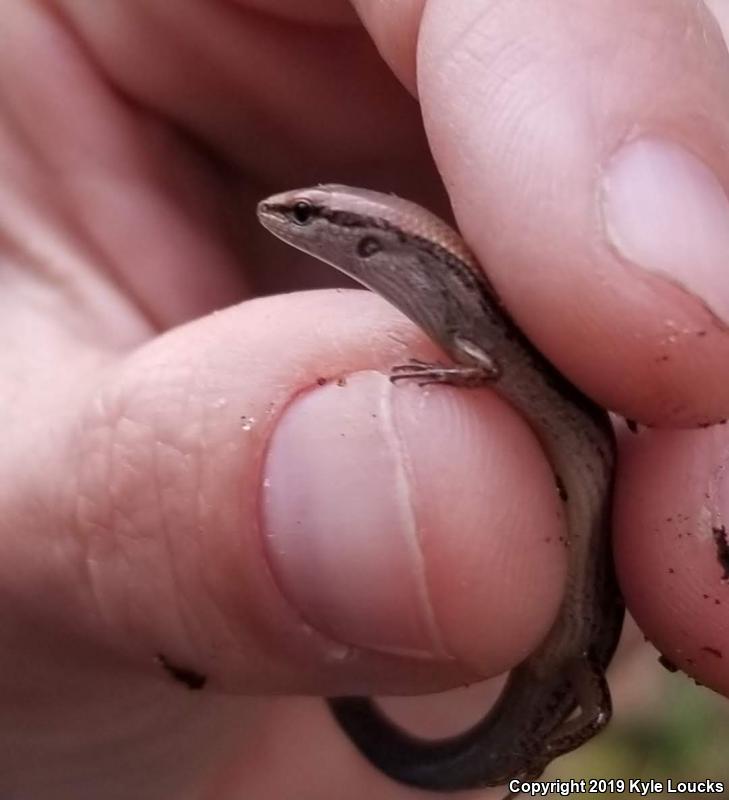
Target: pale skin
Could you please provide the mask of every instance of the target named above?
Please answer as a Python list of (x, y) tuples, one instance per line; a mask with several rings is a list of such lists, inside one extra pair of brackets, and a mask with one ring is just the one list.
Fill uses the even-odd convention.
[[(424, 399), (415, 386), (390, 394), (387, 370), (411, 357), (439, 358), (424, 336), (380, 299), (356, 292), (295, 293), (333, 280), (331, 272), (278, 246), (256, 227), (254, 203), (274, 190), (332, 180), (397, 192), (443, 213), (446, 204), (429, 150), (448, 188), (459, 227), (528, 336), (596, 401), (632, 418), (662, 426), (698, 424), (729, 417), (729, 284), (724, 271), (722, 187), (729, 187), (729, 64), (719, 25), (729, 22), (728, 4), (712, 3), (718, 25), (697, 2), (487, 2), (437, 2), (357, 3), (365, 28), (344, 2), (308, 3), (306, 25), (299, 24), (300, 2), (181, 3), (71, 0), (35, 4), (18, 0), (4, 9), (0, 37), (0, 217), (5, 309), (0, 590), (2, 625), (0, 789), (36, 798), (56, 797), (61, 779), (73, 797), (265, 798), (411, 796), (363, 764), (334, 726), (318, 697), (343, 693), (419, 693), (456, 686), (510, 668), (545, 635), (559, 602), (565, 566), (551, 475), (537, 443), (513, 411), (490, 393), (443, 388)], [(647, 431), (622, 436), (615, 529), (616, 556), (627, 602), (649, 639), (701, 682), (729, 695), (729, 677), (717, 652), (729, 646), (720, 564), (710, 529), (729, 509), (722, 481), (729, 425), (689, 432)], [(400, 577), (376, 619), (361, 595), (346, 551), (335, 554), (347, 595), (325, 561), (312, 588), (307, 553), (282, 561), (275, 544), (286, 519), (299, 519), (280, 464), (300, 465), (307, 481), (352, 478), (356, 493), (307, 492), (310, 530), (384, 526), (394, 532), (391, 565), (416, 541), (421, 572)], [(387, 478), (393, 429), (408, 454), (407, 492)], [(157, 663), (159, 655), (208, 679), (204, 691), (191, 691)], [(359, 428), (352, 419), (382, 419), (386, 402), (397, 428)], [(416, 540), (396, 535), (415, 520)], [(344, 387), (317, 381), (351, 375)]]

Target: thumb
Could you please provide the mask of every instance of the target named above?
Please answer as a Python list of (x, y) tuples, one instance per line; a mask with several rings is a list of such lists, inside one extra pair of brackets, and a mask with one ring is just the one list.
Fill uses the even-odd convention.
[[(150, 671), (166, 671), (187, 682), (249, 693), (413, 692), (446, 687), (508, 668), (538, 643), (557, 610), (564, 568), (560, 513), (550, 471), (531, 432), (509, 407), (486, 391), (393, 387), (386, 376), (389, 366), (413, 356), (434, 359), (432, 348), (412, 325), (374, 295), (362, 292), (314, 292), (252, 301), (169, 332), (103, 373), (94, 389), (78, 388), (74, 424), (48, 439), (43, 482), (15, 551), (2, 561), (2, 586), (38, 608), (34, 587), (43, 582), (42, 615), (56, 636), (59, 626), (109, 647)], [(46, 530), (58, 531), (49, 557), (32, 556)]]

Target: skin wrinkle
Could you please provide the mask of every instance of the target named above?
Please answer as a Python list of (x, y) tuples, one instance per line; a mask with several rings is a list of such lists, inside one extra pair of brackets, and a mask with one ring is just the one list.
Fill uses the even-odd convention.
[[(479, 71), (484, 63), (484, 51), (488, 54), (488, 71), (490, 76), (498, 76), (501, 80), (482, 83), (476, 87), (482, 95), (485, 107), (496, 100), (496, 94), (504, 94), (513, 101), (521, 101), (521, 92), (510, 93), (512, 86), (520, 87), (525, 82), (523, 74), (525, 70), (541, 70), (541, 65), (535, 62), (534, 55), (528, 47), (528, 39), (522, 38), (504, 42), (490, 37), (491, 22), (487, 25), (478, 25), (479, 19), (492, 16), (493, 10), (482, 8), (473, 22), (466, 22), (450, 42), (451, 46), (445, 49), (442, 44), (438, 56), (460, 64), (467, 63), (468, 70)], [(544, 94), (541, 79), (531, 82), (535, 89), (539, 87), (545, 106), (554, 94), (566, 91), (561, 83), (554, 85), (549, 94)], [(517, 109), (512, 115), (515, 122), (519, 122), (523, 115)], [(506, 62), (508, 69), (500, 69), (501, 62)], [(563, 52), (559, 51), (560, 61), (564, 58)], [(492, 49), (498, 44), (498, 52)], [(460, 69), (459, 74), (467, 70)], [(447, 67), (451, 73), (453, 68)]]
[[(222, 621), (222, 626), (227, 637), (226, 646), (234, 650), (238, 639), (233, 621), (226, 612), (224, 606), (218, 599), (217, 594), (214, 590), (215, 580), (212, 576), (208, 576), (207, 563), (204, 558), (200, 558), (198, 562), (197, 574), (200, 584), (204, 587), (206, 600), (212, 604), (218, 615), (218, 619)], [(200, 453), (201, 458), (196, 461), (197, 468), (195, 485), (200, 486), (197, 495), (196, 509), (198, 523), (196, 527), (198, 534), (205, 529), (205, 506), (214, 507), (214, 503), (206, 503), (206, 493), (207, 485), (201, 468), (204, 462), (204, 453)], [(236, 510), (236, 518), (242, 519), (242, 493), (236, 491), (232, 493), (235, 498)], [(207, 428), (207, 413), (203, 419), (202, 427)], [(257, 507), (255, 519), (260, 519)], [(209, 406), (205, 405), (205, 410), (209, 412)]]
[[(239, 639), (234, 621), (226, 611), (224, 605), (218, 602), (217, 596), (214, 590), (215, 584), (215, 577), (209, 576), (206, 569), (207, 563), (206, 559), (200, 558), (197, 562), (196, 575), (200, 585), (204, 587), (206, 601), (210, 601), (218, 612), (218, 617), (222, 622), (222, 627), (227, 638), (226, 646), (235, 649), (239, 648)], [(196, 461), (196, 476), (195, 485), (200, 487), (196, 495), (197, 500), (196, 504), (197, 520), (196, 530), (198, 534), (205, 529), (206, 508), (210, 509), (215, 507), (215, 500), (207, 503), (206, 499), (209, 483), (205, 474), (201, 469), (204, 463), (203, 452)], [(242, 505), (243, 501), (243, 493), (238, 491), (232, 491), (236, 498), (237, 510), (236, 519), (243, 519)], [(202, 426), (206, 429), (211, 406), (205, 403)], [(257, 521), (260, 517), (257, 500), (257, 506), (254, 517)], [(198, 617), (193, 607), (191, 617), (195, 621)], [(195, 537), (195, 543), (199, 550), (199, 541)], [(261, 474), (260, 468), (256, 474)], [(231, 485), (235, 484), (231, 479)]]
[[(206, 484), (202, 476), (201, 467), (204, 460), (199, 450), (199, 440), (208, 438), (200, 434), (205, 428), (206, 413), (210, 410), (209, 404), (203, 404), (199, 414), (197, 409), (184, 415), (193, 420), (201, 420), (191, 425), (182, 441), (190, 442), (189, 450), (174, 446), (174, 440), (160, 434), (155, 442), (155, 475), (158, 479), (178, 470), (178, 462), (182, 465), (178, 475), (173, 476), (173, 489), (172, 506), (166, 501), (163, 485), (157, 480), (158, 503), (163, 522), (161, 527), (170, 566), (172, 593), (177, 602), (178, 629), (184, 635), (186, 643), (194, 650), (200, 637), (193, 627), (198, 615), (195, 608), (186, 609), (187, 594), (179, 589), (186, 585), (181, 578), (185, 573), (184, 559), (180, 559), (179, 554), (190, 551), (199, 543), (194, 531), (204, 530), (202, 507), (204, 503), (204, 492)], [(174, 513), (178, 504), (174, 497), (175, 491), (181, 491), (188, 497), (187, 484), (198, 487), (194, 494), (194, 516), (191, 520), (186, 517), (184, 525), (179, 525)], [(203, 576), (205, 559), (194, 559), (196, 577), (202, 585), (208, 586)], [(197, 395), (194, 385), (191, 391), (181, 393), (182, 404), (187, 410), (190, 406), (190, 398)], [(221, 615), (232, 637), (232, 623), (227, 623), (227, 615)], [(195, 383), (195, 375), (189, 374), (189, 382)], [(180, 540), (175, 547), (175, 539)], [(173, 458), (168, 458), (171, 451)]]
[[(35, 191), (19, 194), (18, 179), (10, 181), (15, 193), (13, 200), (8, 200), (15, 212), (12, 216), (8, 214), (8, 207), (4, 207), (3, 222), (0, 226), (0, 241), (8, 258), (4, 263), (25, 277), (32, 275), (41, 279), (56, 292), (61, 291), (67, 308), (76, 317), (80, 316), (80, 310), (93, 313), (98, 306), (98, 299), (91, 303), (88, 293), (81, 289), (81, 280), (87, 283), (103, 284), (107, 302), (117, 305), (121, 302), (117, 294), (113, 300), (111, 294), (115, 287), (109, 285), (107, 280), (100, 280), (90, 266), (105, 263), (103, 254), (86, 234), (77, 217), (70, 212), (71, 205), (62, 201), (55, 181), (49, 185), (50, 165), (35, 141), (23, 135), (23, 145), (26, 150), (31, 149), (34, 162), (31, 170), (36, 173), (38, 163), (46, 168), (40, 179), (33, 182), (34, 188), (41, 184), (44, 192)], [(126, 299), (123, 308), (128, 315), (133, 309)], [(32, 200), (33, 214), (24, 213)], [(6, 118), (4, 124), (8, 124), (14, 117)], [(23, 154), (23, 163), (31, 163)]]
[[(501, 157), (514, 164), (519, 181), (524, 184), (524, 193), (529, 193), (529, 187), (534, 180), (532, 173), (519, 167), (519, 151), (512, 145), (524, 136), (525, 114), (522, 106), (528, 101), (530, 110), (527, 124), (541, 106), (548, 109), (556, 97), (563, 97), (568, 101), (572, 96), (562, 81), (545, 82), (543, 66), (530, 51), (524, 39), (516, 39), (507, 43), (502, 43), (498, 51), (491, 54), (488, 74), (501, 77), (499, 81), (483, 82), (477, 86), (477, 93), (481, 96), (484, 109), (494, 104), (504, 106), (509, 113), (502, 110), (501, 129), (506, 132), (503, 138), (505, 146), (502, 150)], [(459, 61), (464, 61), (464, 55), (468, 53), (476, 68), (483, 63), (483, 45), (484, 33), (477, 29), (475, 33), (464, 29), (464, 43), (459, 52)], [(558, 204), (561, 188), (557, 186), (551, 196), (553, 203)], [(480, 139), (480, 132), (473, 128), (467, 135)], [(527, 95), (521, 87), (526, 85), (536, 87)], [(478, 35), (480, 36), (473, 46), (464, 46)], [(468, 142), (465, 151), (474, 149), (474, 142)], [(506, 62), (508, 69), (499, 69), (501, 63)], [(528, 228), (530, 219), (525, 219), (523, 225)], [(446, 51), (447, 59), (452, 59), (450, 51)], [(534, 79), (529, 78), (530, 73), (534, 73)], [(502, 94), (509, 102), (501, 100)], [(458, 208), (457, 198), (453, 207)], [(539, 96), (533, 94), (539, 89)], [(459, 75), (465, 70), (459, 69)]]
[[(136, 428), (139, 424), (120, 409), (121, 413), (116, 423), (112, 425), (110, 485), (112, 489), (113, 537), (116, 544), (113, 562), (112, 597), (116, 592), (116, 587), (121, 581), (126, 587), (128, 580), (119, 581), (119, 567), (120, 562), (126, 574), (133, 575), (134, 556), (130, 556), (130, 549), (140, 540), (135, 536), (130, 536), (128, 531), (136, 530), (133, 515), (123, 513), (125, 501), (116, 502), (121, 489), (126, 495), (124, 471), (134, 471), (134, 467), (127, 461), (130, 437), (129, 432), (122, 429), (127, 425)], [(120, 619), (124, 620), (122, 624), (124, 628), (136, 629), (130, 592), (124, 591), (118, 601), (119, 605), (117, 613), (111, 617), (111, 627), (119, 624)], [(151, 483), (152, 490), (156, 487), (157, 476), (153, 473)], [(132, 506), (129, 512), (138, 511), (137, 506)], [(140, 437), (134, 436), (132, 440), (138, 443)], [(151, 426), (143, 427), (151, 432)], [(103, 596), (108, 597), (110, 592), (105, 592)]]
[(26, 307), (33, 313), (39, 312), (48, 315), (49, 309), (62, 308), (67, 324), (58, 334), (71, 338), (78, 349), (93, 355), (93, 361), (98, 364), (108, 361), (108, 356), (98, 351), (99, 328), (106, 328), (110, 335), (106, 341), (110, 349), (117, 350), (139, 340), (141, 336), (149, 335), (148, 325), (140, 318), (129, 322), (127, 335), (120, 339), (118, 329), (108, 331), (108, 313), (102, 321), (99, 312), (99, 296), (102, 291), (109, 307), (123, 306), (122, 313), (128, 315), (131, 309), (127, 301), (122, 299), (106, 281), (98, 282), (90, 273), (83, 276), (87, 284), (95, 283), (93, 302), (88, 293), (81, 290), (80, 283), (74, 276), (79, 266), (85, 271), (89, 263), (85, 256), (75, 253), (69, 254), (67, 248), (64, 260), (68, 262), (69, 268), (53, 269), (60, 262), (47, 256), (45, 243), (39, 249), (32, 246), (39, 238), (33, 231), (26, 232), (24, 237), (7, 237), (0, 228), (0, 247), (8, 256), (2, 263), (15, 275), (13, 287), (15, 299), (23, 297)]
[[(0, 228), (0, 236), (5, 254), (9, 256), (14, 255), (14, 259), (7, 258), (6, 264), (15, 268), (24, 275), (28, 274), (26, 267), (32, 267), (31, 274), (52, 285), (54, 290), (62, 290), (70, 306), (86, 305), (87, 301), (79, 286), (77, 275), (79, 261), (85, 266), (92, 260), (80, 256), (75, 245), (79, 242), (74, 238), (72, 252), (68, 252), (72, 245), (67, 235), (63, 236), (64, 246), (56, 251), (64, 253), (64, 262), (74, 262), (75, 269), (62, 269), (63, 262), (50, 257), (45, 246), (42, 251), (34, 251), (29, 245), (38, 239), (26, 229), (26, 236), (19, 232), (25, 229), (24, 225), (15, 226), (16, 234), (11, 234), (9, 222), (22, 219), (22, 213), (10, 219), (6, 209), (3, 215), (4, 223)], [(51, 228), (53, 232), (52, 241), (59, 229), (56, 219), (51, 220), (48, 216), (38, 217), (38, 209), (36, 205), (35, 213), (32, 217), (35, 228), (41, 228), (46, 236)], [(77, 228), (68, 214), (62, 220), (65, 232)], [(57, 216), (60, 212), (58, 204), (53, 206), (53, 214)], [(101, 254), (91, 253), (95, 257)], [(85, 241), (87, 246), (92, 243)], [(44, 180), (44, 187), (48, 184)]]
[[(238, 625), (215, 590), (216, 584), (214, 576), (208, 576), (208, 562), (203, 553), (195, 562), (195, 576), (204, 590), (203, 596), (205, 603), (210, 603), (216, 611), (216, 635), (224, 634), (224, 643), (215, 638), (217, 649), (229, 649), (233, 652), (240, 651), (241, 646)], [(196, 509), (198, 522), (195, 526), (195, 535), (188, 537), (187, 547), (191, 549), (194, 544), (199, 549), (199, 534), (207, 528), (204, 520), (205, 494), (207, 484), (203, 478), (198, 479), (202, 474), (199, 470), (203, 460), (195, 458), (197, 471), (194, 483), (201, 488), (196, 493)], [(186, 631), (187, 642), (193, 651), (204, 642), (206, 638), (213, 638), (209, 630), (193, 631), (193, 623), (200, 618), (199, 609), (192, 606), (189, 614), (180, 612), (182, 619), (180, 627)], [(239, 507), (243, 504), (242, 492), (234, 492)], [(183, 602), (187, 596), (180, 592), (176, 592)], [(184, 585), (174, 574), (178, 585)], [(237, 518), (243, 518), (240, 509)]]
[[(180, 531), (184, 529), (174, 523), (169, 514), (168, 505), (165, 501), (165, 492), (161, 476), (169, 471), (163, 466), (167, 447), (177, 455), (184, 464), (183, 469), (187, 475), (189, 464), (188, 454), (160, 438), (156, 440), (153, 451), (155, 464), (154, 470), (157, 505), (161, 512), (161, 538), (164, 544), (169, 572), (169, 586), (173, 601), (169, 607), (174, 608), (176, 619), (176, 635), (183, 634), (185, 643), (193, 647), (196, 640), (190, 623), (196, 617), (185, 612), (185, 581), (181, 580), (177, 554), (189, 544), (189, 536), (180, 536)], [(195, 498), (199, 498), (199, 492), (195, 492)], [(199, 459), (193, 459), (196, 463)]]
[[(29, 168), (36, 172), (42, 166), (42, 180), (46, 198), (51, 197), (52, 205), (46, 209), (52, 212), (53, 218), (44, 217), (43, 222), (45, 227), (51, 224), (54, 230), (63, 229), (67, 246), (69, 231), (74, 234), (74, 244), (83, 243), (83, 249), (88, 251), (81, 260), (85, 264), (106, 264), (105, 274), (114, 275), (102, 251), (89, 235), (87, 227), (82, 224), (78, 215), (71, 212), (72, 204), (65, 202), (65, 195), (61, 190), (63, 183), (58, 181), (63, 175), (49, 158), (37, 137), (30, 136), (22, 116), (5, 114), (2, 125), (7, 129), (10, 125), (17, 136), (22, 137), (23, 157)], [(60, 274), (53, 276), (48, 272), (48, 265), (56, 262), (47, 258), (41, 259), (32, 259), (31, 263), (39, 270), (41, 275), (47, 279), (51, 277), (56, 286), (64, 287), (67, 293), (72, 287), (78, 287), (79, 282), (76, 271), (67, 271), (63, 273), (63, 281)], [(83, 300), (83, 293), (78, 290), (68, 298), (72, 303)], [(29, 254), (26, 246), (20, 246), (16, 243), (15, 247), (27, 257)], [(13, 100), (14, 94), (10, 92), (5, 95), (9, 100)], [(36, 205), (32, 218), (36, 218), (38, 209)], [(3, 228), (7, 237), (7, 221)], [(5, 109), (9, 111), (13, 108), (6, 104)], [(59, 248), (58, 252), (64, 252), (64, 248)], [(49, 182), (51, 175), (55, 179)], [(68, 279), (74, 275), (73, 281)]]
[[(77, 561), (81, 576), (85, 577), (85, 583), (92, 599), (91, 607), (96, 611), (97, 623), (101, 623), (105, 618), (102, 612), (103, 606), (98, 588), (94, 566), (97, 562), (94, 557), (94, 544), (97, 539), (107, 542), (114, 529), (110, 519), (102, 519), (108, 514), (102, 514), (97, 504), (92, 501), (96, 495), (93, 490), (85, 493), (83, 489), (86, 482), (83, 467), (90, 455), (82, 445), (74, 451), (77, 455), (75, 468), (72, 472), (76, 477), (72, 491), (75, 499), (71, 530), (81, 549), (81, 553)], [(88, 432), (87, 437), (92, 437), (101, 429), (93, 426)], [(108, 469), (111, 463), (108, 456), (102, 460)], [(103, 486), (112, 486), (107, 474), (107, 480), (102, 480)], [(107, 496), (107, 502), (111, 499)]]
[[(208, 562), (203, 560), (200, 572), (201, 582), (206, 591), (206, 598), (217, 612), (218, 620), (218, 629), (222, 631), (226, 638), (224, 646), (234, 652), (242, 652), (242, 645), (240, 641), (238, 618), (230, 614), (222, 595), (218, 591), (218, 579), (212, 572), (209, 576), (205, 568)], [(287, 609), (295, 611), (288, 603), (277, 584), (265, 553), (265, 548), (262, 538), (262, 493), (265, 489), (263, 476), (266, 454), (266, 448), (262, 446), (257, 449), (256, 467), (251, 472), (256, 478), (256, 485), (260, 489), (254, 493), (254, 508), (251, 515), (256, 531), (255, 541), (258, 545), (261, 567), (265, 571), (271, 585), (276, 586), (280, 600), (287, 605)], [(238, 521), (245, 519), (244, 508), (244, 492), (237, 489), (239, 485), (244, 485), (247, 474), (242, 475), (243, 480), (238, 481), (239, 474), (235, 471), (231, 477), (231, 485), (237, 486), (233, 493), (235, 510), (232, 516)], [(277, 403), (276, 399), (271, 401), (271, 412)], [(200, 496), (200, 505), (204, 502), (204, 490)], [(202, 522), (199, 530), (204, 530), (206, 526)], [(315, 631), (314, 636), (324, 636)], [(208, 507), (213, 508), (216, 503), (211, 503)], [(257, 625), (255, 618), (252, 625)], [(205, 517), (201, 514), (201, 519)]]
[[(119, 196), (136, 191), (166, 222), (170, 222), (170, 195), (178, 193), (174, 214), (183, 217), (190, 204), (185, 205), (186, 186), (175, 186), (169, 174), (161, 173), (156, 155), (161, 150), (174, 148), (179, 159), (182, 153), (191, 160), (192, 152), (185, 147), (180, 136), (173, 140), (168, 129), (163, 129), (161, 124), (139, 105), (137, 112), (127, 96), (123, 96), (112, 84), (107, 73), (100, 69), (92, 74), (87, 62), (82, 63), (79, 54), (91, 58), (77, 32), (73, 52), (69, 51), (71, 43), (62, 41), (68, 52), (63, 52), (69, 69), (81, 73), (92, 98), (80, 111), (87, 112), (90, 104), (103, 105), (115, 124), (101, 129), (90, 143), (97, 160), (84, 161), (84, 169), (78, 170), (78, 147), (69, 151), (74, 170), (63, 169), (32, 141), (47, 172), (54, 177), (53, 188), (63, 187), (54, 211), (58, 215), (59, 209), (78, 208), (76, 214), (64, 221), (65, 227), (75, 230), (84, 245), (89, 263), (103, 266), (101, 273), (111, 286), (121, 290), (131, 309), (155, 329), (163, 328), (161, 315), (144, 298), (119, 262), (118, 247), (113, 237), (107, 241), (103, 227), (99, 226), (83, 201), (90, 186), (93, 192), (110, 179), (122, 185), (117, 187)], [(90, 133), (82, 124), (76, 124), (74, 132), (80, 138)], [(201, 249), (203, 257), (209, 254), (205, 244), (194, 238), (194, 245)], [(176, 231), (184, 233), (193, 229), (192, 223), (181, 229), (178, 219)], [(64, 130), (63, 145), (69, 150), (70, 134)], [(110, 199), (107, 193), (102, 200), (108, 215)], [(121, 169), (119, 164), (130, 164), (137, 169)], [(132, 185), (128, 177), (135, 174), (138, 182)], [(214, 250), (210, 258), (214, 261), (219, 254)], [(194, 175), (195, 169), (188, 164), (188, 172)], [(41, 136), (36, 136), (37, 141), (44, 141)], [(96, 143), (99, 138), (104, 140), (103, 144)], [(189, 222), (195, 222), (192, 213)]]
[[(119, 504), (114, 499), (115, 477), (117, 473), (116, 460), (113, 455), (115, 448), (117, 425), (109, 425), (108, 456), (105, 460), (108, 466), (107, 480), (103, 482), (110, 490), (107, 496), (109, 505), (108, 536), (101, 538), (94, 533), (90, 537), (87, 524), (80, 528), (79, 533), (87, 549), (88, 557), (85, 561), (88, 577), (88, 588), (93, 598), (99, 619), (105, 628), (113, 628), (115, 618), (108, 613), (108, 590), (104, 585), (106, 567), (111, 559), (117, 564), (122, 563), (126, 565), (127, 572), (131, 573), (126, 550), (119, 538), (120, 532), (119, 522), (121, 511)], [(94, 542), (100, 550), (100, 555), (94, 555)], [(98, 486), (96, 473), (92, 482)]]
[[(174, 575), (173, 549), (170, 543), (179, 532), (171, 533), (165, 513), (158, 455), (162, 441), (151, 423), (146, 424), (130, 411), (135, 399), (127, 397), (114, 400), (119, 412), (117, 420), (111, 425), (109, 486), (111, 487), (112, 525), (114, 547), (111, 590), (104, 595), (112, 598), (112, 603), (120, 603), (122, 610), (120, 614), (112, 616), (110, 628), (118, 627), (118, 618), (125, 618), (124, 627), (128, 626), (133, 630), (139, 630), (140, 622), (136, 601), (138, 597), (127, 590), (128, 583), (117, 568), (120, 562), (129, 574), (133, 574), (132, 564), (138, 559), (141, 550), (143, 562), (151, 544), (155, 548), (163, 543), (168, 557), (159, 561), (167, 565), (164, 573), (157, 572), (157, 587), (170, 587), (167, 578)], [(121, 512), (127, 504), (126, 497), (142, 470), (138, 462), (140, 457), (152, 465), (151, 469), (142, 469), (149, 479), (145, 483), (141, 507), (131, 507), (136, 515), (126, 515)], [(147, 518), (151, 510), (154, 514), (155, 539), (137, 536), (135, 532), (139, 530), (138, 517)], [(181, 615), (176, 603), (166, 605), (167, 612), (177, 611), (178, 627), (182, 627)], [(150, 529), (146, 523), (141, 529)], [(169, 613), (169, 622), (174, 618)], [(174, 596), (179, 599), (179, 591)]]
[[(70, 453), (77, 455), (76, 469), (70, 472), (76, 476), (71, 494), (75, 499), (75, 511), (71, 528), (77, 539), (81, 540), (88, 551), (90, 545), (96, 537), (92, 531), (100, 530), (110, 532), (114, 530), (113, 518), (114, 510), (113, 495), (114, 479), (114, 461), (113, 454), (116, 435), (116, 425), (111, 424), (103, 394), (96, 393), (91, 396), (90, 408), (80, 412), (81, 422), (79, 429), (82, 434), (80, 446), (70, 448)], [(84, 497), (89, 497), (89, 507), (86, 511), (79, 509), (79, 500)], [(92, 483), (96, 486), (101, 485), (107, 489), (103, 495), (89, 488)], [(105, 536), (102, 539), (106, 542), (116, 540)], [(105, 501), (103, 506), (98, 502), (102, 496)], [(90, 504), (93, 497), (97, 499), (96, 503)]]

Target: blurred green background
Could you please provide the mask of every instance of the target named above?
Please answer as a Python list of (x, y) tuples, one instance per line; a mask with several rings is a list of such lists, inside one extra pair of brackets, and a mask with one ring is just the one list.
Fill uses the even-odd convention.
[[(616, 778), (665, 781), (670, 778), (673, 782), (711, 779), (723, 782), (729, 796), (729, 700), (695, 683), (683, 673), (669, 673), (658, 662), (658, 653), (649, 644), (638, 644), (622, 655), (611, 675), (614, 701), (614, 717), (607, 730), (583, 748), (554, 762), (544, 777), (564, 779)], [(697, 798), (697, 793), (676, 793), (669, 795), (664, 793), (648, 792), (645, 797)], [(595, 793), (574, 793), (571, 797), (595, 797)]]

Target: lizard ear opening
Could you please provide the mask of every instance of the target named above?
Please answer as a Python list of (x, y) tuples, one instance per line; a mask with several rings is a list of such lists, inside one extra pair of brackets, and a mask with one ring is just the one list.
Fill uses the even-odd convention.
[(367, 235), (358, 240), (356, 248), (358, 257), (367, 258), (374, 255), (382, 250), (382, 245), (379, 239), (371, 235)]

